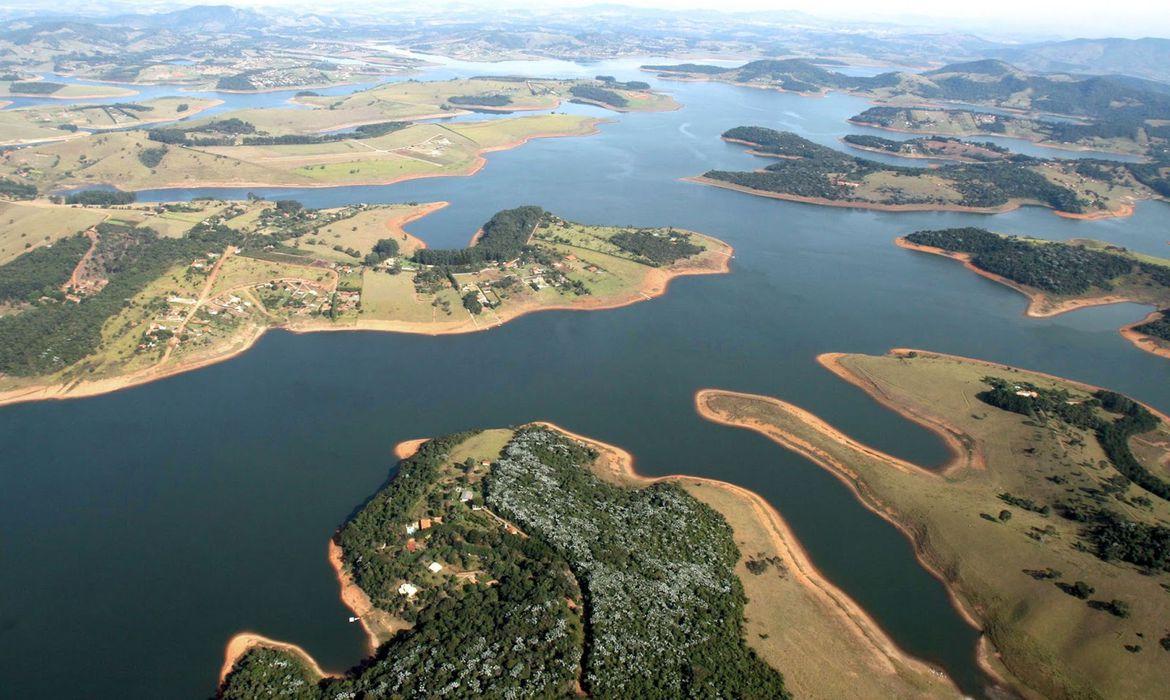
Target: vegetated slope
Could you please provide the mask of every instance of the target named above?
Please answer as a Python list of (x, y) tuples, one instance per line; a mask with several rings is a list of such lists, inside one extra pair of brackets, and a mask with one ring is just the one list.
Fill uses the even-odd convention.
[(476, 434), (465, 433), (429, 441), (400, 465), (394, 479), (367, 503), (337, 535), (349, 572), (377, 606), (414, 623), (384, 645), (374, 657), (340, 678), (327, 678), (309, 687), (303, 662), (287, 652), (255, 649), (239, 659), (220, 690), (222, 697), (242, 697), (245, 691), (271, 693), (295, 686), (304, 697), (405, 696), (547, 697), (572, 695), (579, 689), (597, 697), (787, 697), (780, 674), (759, 660), (742, 640), (743, 590), (733, 570), (739, 556), (727, 524), (717, 513), (670, 483), (632, 490), (602, 481), (588, 469), (596, 454), (589, 448), (547, 427), (527, 427), (510, 434), (497, 460), (453, 459), (458, 446)]

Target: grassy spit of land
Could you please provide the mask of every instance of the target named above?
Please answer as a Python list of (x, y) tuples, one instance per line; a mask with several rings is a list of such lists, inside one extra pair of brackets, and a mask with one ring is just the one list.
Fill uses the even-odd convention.
[(30, 97), (69, 100), (94, 99), (102, 99), (114, 97), (127, 97), (135, 95), (137, 91), (108, 85), (95, 85), (56, 83), (49, 81), (0, 81), (0, 97)]
[[(895, 240), (900, 247), (955, 259), (976, 273), (1017, 290), (1029, 298), (1027, 316), (1047, 317), (1086, 307), (1125, 302), (1148, 304), (1161, 309), (1170, 309), (1170, 260), (1132, 253), (1124, 248), (1097, 241), (1076, 239), (1066, 243), (1003, 235), (976, 228), (952, 229), (916, 232)], [(1140, 348), (1163, 357), (1170, 356), (1170, 329), (1164, 311), (1156, 311), (1143, 319), (1123, 327), (1120, 333)]]
[[(819, 575), (776, 512), (755, 494), (722, 482), (680, 476), (649, 480), (634, 473), (632, 457), (622, 449), (580, 437), (550, 424), (535, 424), (518, 429), (490, 430), (430, 441), (413, 440), (398, 447), (399, 476), (338, 533), (343, 575), (368, 587), (368, 598), (385, 613), (413, 618), (364, 668), (327, 678), (295, 649), (249, 637), (228, 646), (221, 696), (292, 683), (331, 698), (348, 689), (417, 683), (416, 668), (402, 652), (429, 642), (446, 645), (447, 652), (422, 647), (425, 653), (444, 657), (456, 646), (431, 631), (466, 598), (478, 596), (482, 588), (496, 589), (505, 601), (517, 574), (503, 566), (519, 548), (529, 556), (548, 547), (565, 562), (548, 562), (569, 587), (562, 615), (587, 634), (573, 638), (553, 664), (541, 653), (531, 652), (520, 680), (478, 677), (457, 658), (437, 675), (454, 676), (488, 694), (511, 682), (530, 693), (541, 678), (561, 689), (604, 696), (620, 689), (644, 697), (674, 697), (678, 691), (780, 697), (779, 678), (759, 661), (784, 671), (784, 687), (801, 696), (830, 698), (857, 692), (867, 697), (956, 697), (957, 691), (942, 674), (901, 653), (856, 605)], [(719, 633), (702, 621), (725, 605), (692, 607), (704, 594), (705, 577), (673, 573), (647, 591), (642, 562), (659, 562), (670, 571), (692, 559), (711, 569), (705, 576), (732, 584), (720, 597), (743, 601), (741, 611), (722, 621)], [(658, 603), (632, 600), (661, 586), (676, 589), (669, 619), (658, 616)], [(643, 534), (658, 521), (668, 522), (676, 544), (650, 544)], [(598, 560), (579, 549), (582, 540), (611, 541)], [(628, 624), (614, 627), (608, 619), (618, 599), (633, 606), (620, 609)], [(693, 673), (717, 657), (729, 668)], [(665, 639), (683, 631), (688, 652)], [(610, 656), (623, 647), (621, 665), (609, 665)], [(613, 556), (636, 556), (614, 570)], [(621, 589), (607, 583), (620, 570)], [(658, 638), (658, 646), (643, 647), (644, 638)], [(539, 488), (517, 478), (537, 477)], [(589, 515), (600, 502), (606, 514)], [(488, 654), (498, 654), (487, 634)], [(499, 612), (488, 602), (485, 615)]]
[(145, 101), (96, 105), (40, 106), (0, 111), (0, 147), (38, 142), (59, 141), (84, 137), (92, 132), (135, 127), (187, 119), (222, 103), (222, 100), (200, 98), (165, 97)]
[(417, 178), (474, 174), (486, 164), (485, 153), (516, 147), (537, 138), (596, 134), (600, 119), (575, 115), (551, 114), (452, 124), (387, 124), (375, 132), (325, 140), (295, 139), (292, 143), (266, 137), (252, 144), (233, 132), (255, 128), (232, 118), (163, 131), (165, 141), (156, 140), (157, 131), (130, 130), (92, 134), (69, 140), (8, 150), (0, 154), (0, 178), (37, 188), (43, 194), (66, 188), (106, 185), (128, 190), (166, 188), (219, 187), (328, 187), (346, 185), (384, 185)]
[(312, 134), (388, 121), (404, 121), (456, 116), (473, 112), (505, 113), (552, 110), (569, 100), (586, 101), (609, 110), (651, 112), (675, 109), (679, 105), (668, 95), (652, 91), (643, 82), (634, 88), (609, 86), (597, 80), (559, 80), (485, 76), (473, 78), (442, 81), (405, 81), (388, 83), (342, 96), (301, 95), (293, 99), (300, 106), (312, 109), (273, 108), (241, 110), (226, 115), (254, 124), (258, 131), (269, 135)]
[(1028, 695), (1068, 698), (1156, 697), (1170, 680), (1163, 656), (1170, 647), (1169, 544), (1165, 523), (1170, 514), (1170, 428), (1165, 417), (1111, 392), (1016, 368), (921, 351), (899, 350), (885, 356), (822, 354), (819, 362), (890, 408), (937, 432), (953, 449), (953, 460), (938, 470), (927, 469), (861, 444), (804, 410), (778, 399), (707, 389), (695, 397), (700, 414), (713, 421), (755, 430), (837, 475), (870, 508), (900, 528), (913, 541), (924, 564), (947, 584), (961, 609), (980, 625), (996, 653), (983, 660)]
[[(464, 249), (433, 250), (403, 230), (404, 225), (446, 205), (442, 202), (310, 210), (294, 202), (199, 200), (191, 203), (63, 205), (37, 200), (7, 204), (8, 223), (0, 228), (0, 403), (90, 395), (149, 381), (222, 360), (245, 350), (267, 329), (277, 327), (295, 331), (370, 330), (432, 334), (463, 333), (490, 329), (527, 313), (551, 309), (594, 310), (623, 306), (660, 296), (677, 276), (727, 273), (733, 250), (721, 241), (696, 233), (674, 229), (584, 225), (564, 220), (534, 206), (503, 211), (486, 223), (475, 245)], [(43, 237), (27, 239), (28, 222), (54, 221)]]

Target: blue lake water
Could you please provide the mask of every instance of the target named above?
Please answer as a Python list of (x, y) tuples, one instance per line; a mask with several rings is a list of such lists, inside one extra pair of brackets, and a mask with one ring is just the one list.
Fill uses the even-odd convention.
[[(708, 169), (758, 167), (765, 162), (718, 138), (725, 129), (745, 123), (787, 129), (829, 146), (858, 129), (844, 121), (869, 103), (843, 94), (819, 99), (709, 83), (657, 82), (685, 106), (668, 113), (613, 115), (594, 137), (542, 140), (492, 155), (476, 177), (415, 180), (388, 187), (250, 190), (323, 207), (352, 202), (451, 201), (451, 206), (412, 224), (409, 230), (437, 246), (463, 245), (482, 222), (500, 209), (530, 202), (582, 223), (674, 225), (718, 236), (737, 248), (731, 275), (678, 279), (660, 299), (608, 312), (540, 312), (477, 335), (426, 337), (364, 332), (299, 335), (276, 331), (230, 362), (123, 391), (87, 399), (9, 406), (0, 411), (0, 682), (14, 696), (139, 698), (205, 697), (212, 692), (227, 639), (245, 629), (302, 645), (330, 669), (344, 669), (362, 657), (364, 638), (347, 617), (324, 553), (330, 533), (391, 474), (393, 446), (403, 439), (543, 419), (631, 450), (645, 474), (687, 473), (724, 479), (757, 491), (781, 511), (821, 571), (863, 605), (904, 650), (942, 666), (968, 693), (979, 694), (986, 681), (973, 660), (977, 634), (958, 617), (941, 585), (918, 565), (907, 540), (822, 469), (753, 434), (707, 423), (696, 417), (691, 399), (698, 388), (719, 387), (778, 396), (807, 408), (865, 442), (925, 465), (938, 465), (947, 454), (935, 436), (887, 411), (815, 364), (816, 354), (831, 351), (881, 353), (892, 347), (916, 347), (1008, 363), (1104, 385), (1170, 410), (1170, 362), (1136, 350), (1115, 331), (1147, 310), (1127, 303), (1040, 320), (1024, 318), (1025, 298), (941, 259), (895, 248), (893, 238), (921, 228), (972, 225), (1048, 238), (1097, 237), (1144, 252), (1166, 255), (1170, 205), (1146, 202), (1129, 219), (1088, 222), (1063, 219), (1035, 207), (995, 216), (948, 213), (883, 214), (781, 202), (679, 181)], [(614, 74), (620, 79), (647, 79), (635, 59), (584, 65), (548, 61), (483, 65), (448, 61), (419, 77), (512, 73), (555, 76)], [(143, 201), (244, 196), (246, 189), (142, 191)], [(66, 655), (46, 680), (44, 659)]]

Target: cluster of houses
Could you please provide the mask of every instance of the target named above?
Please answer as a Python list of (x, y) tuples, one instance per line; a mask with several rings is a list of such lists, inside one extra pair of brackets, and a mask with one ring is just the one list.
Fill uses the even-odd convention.
[[(443, 522), (442, 516), (434, 516), (421, 518), (405, 525), (405, 532), (408, 538), (405, 547), (409, 553), (416, 553), (425, 546), (419, 541), (424, 532)], [(481, 506), (474, 503), (475, 495), (472, 490), (464, 488), (458, 491), (457, 496), (460, 503), (468, 506), (473, 510), (481, 510)], [(414, 598), (421, 589), (418, 585), (408, 581), (402, 581), (397, 590), (399, 594), (408, 598)], [(438, 562), (433, 560), (425, 564), (425, 569), (432, 574), (438, 574), (446, 568)]]

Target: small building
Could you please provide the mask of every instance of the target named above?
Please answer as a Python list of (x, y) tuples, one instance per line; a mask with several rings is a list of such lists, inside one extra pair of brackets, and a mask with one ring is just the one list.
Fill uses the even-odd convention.
[(428, 570), (433, 573), (438, 573), (443, 570), (443, 566), (437, 562), (431, 562), (427, 567)]
[(466, 503), (472, 501), (474, 497), (474, 493), (470, 490), (466, 489), (460, 492), (459, 497), (460, 502)]
[(398, 589), (398, 593), (412, 599), (419, 591), (418, 587), (408, 582), (403, 582)]
[(409, 538), (406, 543), (406, 548), (408, 552), (412, 553), (416, 552), (419, 548), (419, 543), (413, 538)]
[(416, 521), (409, 524), (405, 528), (407, 535), (412, 535), (416, 533), (420, 528), (420, 522)]

